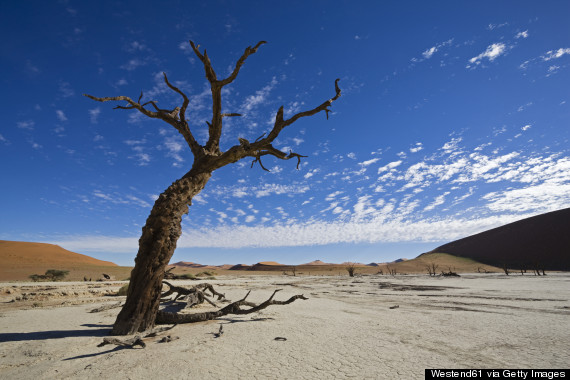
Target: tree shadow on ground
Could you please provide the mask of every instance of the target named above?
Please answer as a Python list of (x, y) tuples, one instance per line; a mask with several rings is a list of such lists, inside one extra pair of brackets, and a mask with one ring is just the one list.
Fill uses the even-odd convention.
[[(42, 340), (57, 339), (80, 337), (101, 337), (108, 336), (112, 328), (106, 328), (101, 328), (89, 330), (62, 330), (40, 331), (20, 333), (0, 333), (0, 341), (3, 342), (34, 341)], [(93, 327), (98, 325), (92, 325)]]
[(224, 321), (228, 324), (234, 323), (251, 322), (256, 322), (270, 320), (275, 320), (275, 318), (271, 317), (259, 317), (257, 318), (244, 319), (228, 318), (219, 318), (212, 320), (215, 321)]
[(80, 355), (63, 359), (61, 360), (63, 361), (67, 361), (86, 358), (94, 357), (107, 354), (125, 349), (135, 349), (133, 348), (126, 347), (120, 346), (116, 346), (115, 348), (109, 349), (105, 351), (96, 353)]

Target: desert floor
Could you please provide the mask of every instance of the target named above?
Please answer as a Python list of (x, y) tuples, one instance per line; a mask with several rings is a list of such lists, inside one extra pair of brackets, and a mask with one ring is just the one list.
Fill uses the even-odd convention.
[[(231, 300), (239, 300), (251, 289), (250, 301), (263, 301), (276, 289), (283, 289), (275, 299), (284, 300), (295, 294), (305, 294), (310, 300), (298, 300), (286, 306), (272, 306), (256, 314), (225, 317), (216, 321), (176, 326), (166, 334), (180, 338), (167, 343), (159, 343), (160, 337), (148, 340), (146, 348), (96, 347), (107, 335), (119, 309), (90, 313), (93, 308), (122, 301), (123, 297), (107, 296), (115, 291), (124, 283), (8, 283), (0, 284), (0, 379), (66, 378), (101, 378), (142, 379), (159, 377), (169, 379), (297, 379), (387, 378), (423, 379), (425, 368), (566, 368), (570, 362), (570, 279), (569, 273), (552, 273), (546, 276), (483, 274), (463, 275), (459, 278), (429, 277), (425, 275), (389, 276), (373, 275), (351, 278), (344, 276), (315, 277), (265, 276), (220, 277), (210, 282)], [(219, 323), (223, 324), (224, 334), (216, 339)], [(193, 281), (175, 281), (176, 285), (195, 285)], [(198, 306), (201, 312), (212, 306)]]

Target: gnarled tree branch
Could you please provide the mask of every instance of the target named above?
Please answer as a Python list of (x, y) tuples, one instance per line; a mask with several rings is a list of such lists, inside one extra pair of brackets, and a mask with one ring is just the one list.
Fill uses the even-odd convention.
[(341, 95), (341, 91), (338, 85), (339, 80), (338, 77), (335, 81), (335, 96), (332, 98), (324, 102), (320, 105), (311, 110), (301, 112), (296, 114), (289, 119), (285, 120), (283, 118), (283, 106), (280, 107), (276, 115), (276, 118), (273, 129), (265, 139), (260, 141), (260, 143), (270, 143), (278, 136), (282, 129), (290, 125), (296, 121), (300, 118), (314, 115), (321, 111), (325, 111), (328, 120), (329, 108), (335, 100), (337, 100)]
[[(106, 97), (97, 97), (87, 94), (82, 94), (93, 100), (101, 102), (114, 101), (126, 101), (130, 106), (124, 106), (118, 105), (113, 108), (118, 109), (134, 109), (151, 118), (161, 119), (174, 127), (182, 135), (194, 154), (199, 155), (202, 148), (191, 133), (188, 123), (185, 119), (185, 113), (189, 103), (188, 97), (180, 90), (169, 82), (165, 73), (163, 73), (165, 82), (169, 88), (180, 94), (184, 98), (182, 107), (176, 107), (171, 110), (163, 109), (159, 108), (153, 100), (141, 104), (143, 93), (142, 91), (137, 102), (126, 96)], [(149, 104), (153, 107), (155, 112), (144, 107)]]
[(267, 43), (263, 41), (258, 42), (254, 47), (248, 46), (240, 58), (239, 58), (233, 71), (226, 79), (218, 80), (215, 71), (205, 49), (203, 54), (199, 51), (199, 46), (190, 40), (190, 44), (195, 54), (203, 63), (206, 76), (211, 85), (212, 97), (212, 120), (208, 123), (209, 131), (209, 138), (205, 146), (206, 151), (214, 155), (220, 155), (219, 144), (222, 132), (222, 118), (228, 116), (242, 116), (238, 114), (222, 114), (222, 100), (221, 93), (222, 87), (232, 82), (237, 76), (241, 68), (248, 56), (255, 53), (262, 44)]
[(258, 49), (261, 45), (267, 43), (266, 41), (260, 41), (252, 48), (253, 47), (249, 46), (246, 48), (244, 53), (237, 62), (232, 74), (225, 79), (220, 82), (222, 86), (224, 86), (234, 81), (238, 74), (241, 67), (249, 55), (254, 54)]
[(253, 167), (255, 163), (259, 163), (262, 169), (266, 171), (271, 171), (264, 167), (261, 161), (261, 157), (266, 155), (270, 155), (282, 160), (288, 160), (292, 158), (297, 158), (298, 162), (296, 167), (298, 170), (301, 162), (301, 158), (305, 158), (309, 156), (307, 156), (296, 153), (291, 151), (287, 154), (277, 149), (270, 145), (261, 151), (258, 151), (251, 156), (256, 157), (252, 162), (251, 167)]

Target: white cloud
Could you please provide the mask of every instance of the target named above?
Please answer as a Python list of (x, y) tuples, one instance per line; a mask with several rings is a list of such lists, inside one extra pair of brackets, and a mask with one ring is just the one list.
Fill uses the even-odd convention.
[(305, 179), (308, 179), (312, 177), (321, 170), (317, 168), (315, 169), (309, 170), (304, 176)]
[(379, 168), (377, 173), (379, 174), (384, 172), (385, 171), (390, 171), (395, 168), (401, 165), (403, 161), (400, 160), (398, 161), (391, 162), (384, 166)]
[(164, 146), (167, 150), (167, 156), (172, 157), (174, 160), (173, 166), (178, 167), (185, 161), (180, 154), (184, 147), (177, 137), (170, 136), (165, 138)]
[(301, 194), (306, 192), (310, 189), (309, 186), (303, 185), (294, 186), (294, 185), (265, 184), (264, 186), (259, 187), (254, 190), (256, 197), (261, 197), (268, 196), (272, 194), (280, 195), (281, 194)]
[(437, 44), (427, 49), (423, 52), (422, 53), (423, 59), (413, 58), (412, 61), (415, 62), (421, 62), (421, 61), (429, 59), (437, 52), (443, 47), (445, 47), (451, 45), (453, 41), (453, 38), (446, 41)]
[(528, 30), (526, 30), (521, 32), (520, 32), (515, 35), (516, 40), (517, 39), (522, 38), (527, 38), (529, 35)]
[(339, 195), (343, 194), (343, 191), (335, 191), (335, 192), (328, 194), (325, 199), (327, 201), (331, 201), (337, 197)]
[(482, 60), (486, 58), (491, 62), (495, 60), (498, 57), (506, 52), (506, 45), (503, 43), (495, 43), (488, 46), (486, 50), (477, 56), (473, 57), (468, 61), (472, 64), (478, 65), (481, 64)]
[(101, 112), (101, 111), (100, 107), (97, 107), (97, 108), (89, 110), (90, 119), (91, 123), (95, 124), (98, 122), (98, 118)]
[(521, 128), (521, 130), (525, 131), (531, 128), (531, 125), (529, 124), (526, 125)]
[[(146, 209), (150, 208), (151, 204), (145, 201), (134, 195), (130, 194), (125, 195), (120, 193), (106, 193), (98, 189), (97, 189), (92, 192), (92, 196), (99, 201), (109, 202), (113, 204), (135, 205)], [(86, 201), (89, 202), (88, 198)]]
[(62, 110), (56, 110), (56, 115), (58, 119), (59, 120), (63, 122), (68, 120), (65, 114)]
[(125, 50), (128, 52), (133, 53), (141, 51), (145, 51), (149, 50), (147, 46), (146, 45), (142, 43), (137, 41), (133, 41), (125, 47)]
[(33, 120), (29, 120), (25, 121), (17, 122), (17, 127), (21, 129), (32, 130), (34, 129), (35, 123)]
[(530, 186), (523, 188), (494, 192), (485, 195), (482, 198), (488, 201), (486, 207), (495, 212), (525, 212), (532, 211), (541, 213), (560, 209), (570, 207), (570, 184), (547, 183), (543, 183), (534, 186)]
[[(186, 229), (178, 243), (179, 247), (187, 248), (194, 247), (227, 248), (262, 247), (309, 246), (342, 243), (408, 242), (450, 241), (518, 220), (532, 214), (520, 215), (507, 215), (468, 219), (451, 217), (435, 219), (421, 219), (417, 221), (407, 221), (379, 218), (369, 221), (352, 220), (348, 221), (295, 223), (287, 224), (276, 224), (272, 226), (246, 226), (242, 225), (222, 226), (214, 228)], [(67, 249), (67, 243), (61, 243)], [(386, 211), (390, 210), (389, 206)]]
[(433, 46), (435, 47), (432, 47), (423, 52), (422, 55), (427, 59), (431, 58), (432, 55), (437, 51), (437, 47)]
[(570, 48), (559, 48), (558, 50), (554, 51), (549, 51), (542, 56), (543, 61), (549, 61), (553, 59), (557, 59), (567, 54), (570, 54)]
[(265, 86), (260, 90), (256, 91), (255, 95), (251, 95), (247, 97), (243, 104), (241, 108), (246, 113), (250, 112), (251, 110), (260, 105), (265, 103), (270, 92), (276, 85), (278, 83), (276, 77), (273, 77), (270, 83)]
[(379, 161), (381, 159), (379, 158), (376, 158), (372, 159), (358, 163), (360, 165), (364, 167), (366, 167), (370, 165)]
[(301, 106), (304, 105), (304, 102), (300, 102), (296, 101), (292, 103), (288, 106), (289, 107), (284, 108), (284, 116), (287, 118), (297, 113), (301, 110)]
[(445, 197), (450, 194), (450, 192), (446, 192), (436, 197), (432, 203), (428, 205), (424, 208), (424, 211), (428, 211), (433, 209), (438, 206), (444, 203), (445, 201)]
[(444, 144), (440, 149), (446, 154), (451, 154), (460, 152), (459, 143), (463, 140), (461, 139), (463, 138), (459, 137), (457, 138), (453, 138), (449, 141)]
[(125, 144), (129, 145), (135, 153), (134, 155), (129, 157), (129, 158), (138, 160), (137, 161), (138, 166), (146, 166), (151, 160), (150, 154), (146, 153), (143, 146), (146, 142), (146, 140), (124, 140)]
[(59, 90), (61, 94), (64, 98), (70, 97), (75, 95), (75, 93), (68, 82), (60, 82), (59, 86)]
[(492, 30), (503, 27), (509, 25), (506, 21), (505, 23), (497, 24), (488, 24), (487, 28), (488, 30)]
[(130, 59), (127, 63), (120, 66), (121, 68), (126, 70), (128, 71), (132, 71), (138, 68), (138, 67), (146, 65), (146, 62), (142, 60), (137, 58), (132, 58), (134, 59)]
[(416, 143), (414, 147), (410, 148), (410, 152), (413, 153), (419, 152), (419, 151), (423, 150), (423, 144), (419, 142), (417, 143)]

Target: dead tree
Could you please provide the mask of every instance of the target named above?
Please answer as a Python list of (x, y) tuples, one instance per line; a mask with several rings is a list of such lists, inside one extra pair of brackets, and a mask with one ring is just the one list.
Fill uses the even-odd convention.
[(429, 275), (432, 276), (436, 276), (436, 271), (438, 267), (438, 266), (435, 262), (431, 262), (426, 265), (426, 270), (427, 270)]
[(506, 263), (503, 263), (503, 264), (502, 268), (504, 272), (508, 277), (510, 273), (509, 271)]
[(340, 97), (341, 91), (336, 78), (334, 96), (312, 109), (297, 113), (286, 120), (283, 105), (278, 110), (271, 130), (251, 142), (244, 138), (236, 136), (239, 143), (224, 151), (220, 150), (220, 141), (223, 130), (223, 118), (241, 116), (239, 113), (222, 112), (222, 89), (234, 81), (247, 58), (256, 52), (265, 41), (260, 41), (253, 47), (247, 47), (239, 59), (230, 75), (224, 79), (219, 80), (205, 49), (203, 53), (193, 41), (189, 41), (194, 53), (203, 64), (205, 75), (210, 85), (212, 96), (212, 119), (206, 122), (208, 126), (208, 141), (203, 145), (196, 140), (187, 118), (187, 113), (190, 100), (186, 94), (170, 82), (164, 73), (164, 83), (182, 98), (182, 104), (169, 109), (160, 108), (154, 100), (142, 102), (143, 94), (136, 101), (127, 96), (99, 97), (85, 94), (86, 97), (99, 102), (116, 101), (125, 102), (124, 105), (116, 105), (116, 109), (135, 110), (152, 119), (158, 119), (170, 125), (180, 133), (192, 152), (194, 159), (192, 166), (188, 172), (169, 186), (156, 200), (143, 228), (139, 243), (139, 247), (131, 277), (126, 302), (115, 322), (112, 331), (112, 335), (127, 335), (152, 329), (156, 321), (165, 269), (175, 250), (177, 242), (182, 233), (181, 226), (182, 216), (188, 213), (188, 207), (195, 196), (203, 190), (215, 170), (248, 157), (253, 159), (252, 166), (257, 162), (262, 169), (268, 171), (262, 162), (262, 157), (272, 156), (282, 160), (297, 159), (297, 169), (304, 156), (291, 151), (287, 154), (271, 145), (283, 130), (301, 118), (311, 116), (324, 111), (328, 119), (331, 104)]
[(454, 270), (453, 271), (450, 265), (448, 268), (448, 272), (446, 272), (442, 270), (441, 275), (441, 276), (448, 277), (460, 277), (459, 273), (458, 275)]
[(356, 269), (356, 264), (354, 263), (349, 262), (345, 268), (347, 271), (350, 277), (354, 277), (354, 276)]
[(539, 276), (541, 275), (540, 270), (540, 266), (539, 262), (535, 262), (534, 265), (534, 271), (535, 275)]

